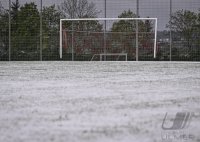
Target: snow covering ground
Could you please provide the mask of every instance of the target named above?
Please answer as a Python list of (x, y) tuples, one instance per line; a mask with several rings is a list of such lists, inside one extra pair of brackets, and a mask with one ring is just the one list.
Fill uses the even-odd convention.
[[(0, 62), (0, 142), (180, 142), (200, 142), (200, 63), (171, 62)], [(188, 127), (182, 130), (162, 130), (163, 119), (166, 113), (170, 114), (170, 118), (167, 123), (173, 124), (173, 118), (177, 112), (193, 112), (191, 123)]]

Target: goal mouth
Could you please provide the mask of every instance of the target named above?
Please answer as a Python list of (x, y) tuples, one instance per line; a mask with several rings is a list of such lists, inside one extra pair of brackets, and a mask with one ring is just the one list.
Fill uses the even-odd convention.
[[(91, 61), (95, 58), (92, 56), (97, 56), (102, 57), (102, 61), (105, 61), (106, 56), (124, 56), (126, 60), (128, 57), (126, 56), (132, 56), (133, 59), (140, 54), (146, 54), (150, 55), (154, 60), (156, 58), (157, 46), (157, 18), (84, 18), (80, 19), (60, 19), (60, 42), (59, 53), (61, 59), (68, 54), (72, 61), (75, 61), (77, 57), (82, 58), (84, 57), (80, 55), (88, 56), (87, 61)], [(145, 52), (139, 52), (138, 49), (145, 49)], [(148, 22), (151, 24), (148, 30), (147, 26)], [(139, 23), (138, 27), (134, 26)]]

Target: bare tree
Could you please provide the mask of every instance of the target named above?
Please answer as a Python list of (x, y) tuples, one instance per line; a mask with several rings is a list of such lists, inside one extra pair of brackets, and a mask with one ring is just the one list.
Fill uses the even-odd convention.
[(65, 18), (89, 18), (87, 17), (93, 18), (97, 17), (97, 15), (101, 12), (97, 10), (95, 4), (92, 2), (89, 3), (87, 0), (64, 0), (59, 7), (60, 10), (62, 14)]
[(194, 40), (193, 37), (194, 34), (196, 29), (194, 28), (197, 23), (197, 14), (194, 12), (187, 10), (182, 10), (184, 9), (180, 10), (179, 10), (172, 14), (171, 21), (170, 20), (168, 25), (167, 23), (167, 27), (170, 27), (170, 23), (171, 25), (172, 31), (177, 34), (180, 34), (185, 40), (187, 44), (186, 46), (188, 47), (189, 51), (191, 51), (193, 40)]
[(0, 0), (0, 13), (2, 13), (3, 9), (3, 7)]

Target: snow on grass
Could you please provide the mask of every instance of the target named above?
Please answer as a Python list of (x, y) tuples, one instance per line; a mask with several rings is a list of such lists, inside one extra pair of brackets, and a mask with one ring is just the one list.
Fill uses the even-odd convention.
[(46, 141), (59, 142), (80, 142), (84, 141), (93, 142), (114, 142), (118, 141), (129, 142), (162, 142), (162, 133), (166, 133), (161, 127), (166, 112), (171, 113), (186, 111), (196, 113), (189, 128), (181, 133), (186, 134), (191, 134), (195, 136), (194, 142), (200, 141), (199, 133), (200, 131), (200, 92), (200, 63), (180, 62), (0, 62), (0, 141), (5, 142), (42, 142)]

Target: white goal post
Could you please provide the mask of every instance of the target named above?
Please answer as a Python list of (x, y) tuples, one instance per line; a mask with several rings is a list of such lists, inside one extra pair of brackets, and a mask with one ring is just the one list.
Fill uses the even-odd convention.
[[(62, 51), (63, 45), (63, 38), (62, 40), (63, 35), (61, 34), (63, 34), (62, 23), (65, 21), (72, 21), (70, 22), (77, 21), (109, 21), (107, 20), (112, 21), (128, 20), (153, 20), (155, 21), (154, 28), (154, 38), (153, 53), (154, 58), (156, 58), (157, 42), (157, 34), (158, 22), (157, 18), (80, 18), (76, 19), (60, 19), (60, 46), (59, 51), (60, 57), (62, 60), (63, 49)], [(104, 54), (106, 54), (105, 52)]]

